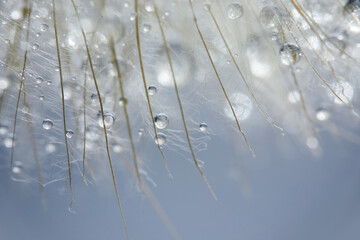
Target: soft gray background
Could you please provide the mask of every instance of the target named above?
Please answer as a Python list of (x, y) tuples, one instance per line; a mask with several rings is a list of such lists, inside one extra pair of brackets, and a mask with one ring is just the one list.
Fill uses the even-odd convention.
[[(158, 185), (153, 191), (183, 239), (227, 239), (262, 240), (267, 239), (290, 240), (359, 240), (360, 233), (360, 147), (325, 132), (321, 134), (322, 156), (314, 157), (300, 141), (288, 135), (283, 138), (269, 129), (260, 129), (257, 134), (252, 134), (250, 140), (258, 155), (254, 160), (246, 153), (236, 154), (237, 145), (232, 143), (232, 138), (213, 137), (209, 144), (208, 151), (199, 154), (201, 159), (207, 159), (204, 172), (220, 200), (214, 201), (192, 163), (183, 159), (178, 155), (166, 153), (175, 179), (169, 179), (156, 150), (149, 147), (150, 152), (157, 161), (151, 161), (153, 171), (148, 173)], [(86, 187), (78, 178), (74, 189), (75, 195), (74, 214), (68, 213), (69, 194), (68, 190), (62, 195), (63, 182), (46, 187), (47, 211), (42, 209), (37, 187), (11, 182), (8, 177), (7, 170), (1, 170), (0, 178), (0, 240), (36, 239), (41, 240), (86, 239), (90, 240), (107, 239), (125, 239), (120, 215), (111, 183), (101, 184)], [(118, 181), (121, 198), (126, 217), (130, 239), (172, 239), (170, 235), (147, 200), (134, 190), (132, 182), (121, 177)]]

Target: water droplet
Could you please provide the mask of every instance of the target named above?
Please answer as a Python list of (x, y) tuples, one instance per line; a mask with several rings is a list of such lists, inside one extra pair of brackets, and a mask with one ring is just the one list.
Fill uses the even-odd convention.
[(68, 138), (72, 138), (73, 134), (73, 131), (71, 130), (67, 130), (66, 133), (66, 137)]
[(200, 123), (199, 128), (201, 132), (203, 132), (207, 131), (208, 125), (205, 123)]
[(33, 50), (38, 50), (39, 49), (39, 45), (38, 44), (34, 44), (32, 47)]
[(20, 174), (22, 172), (23, 168), (23, 164), (21, 162), (17, 161), (14, 163), (13, 169), (12, 167), (12, 172), (15, 174)]
[(106, 128), (111, 128), (111, 127), (114, 123), (115, 122), (115, 118), (113, 114), (114, 113), (109, 112), (105, 112), (104, 115), (104, 123), (103, 122), (102, 116), (100, 110), (97, 116), (98, 118), (98, 123), (100, 127), (103, 127), (103, 125), (105, 123)]
[(281, 18), (282, 20), (281, 14), (278, 8), (276, 7), (267, 6), (263, 8), (260, 13), (260, 21), (263, 26), (268, 29), (272, 29), (277, 28), (281, 26)]
[(169, 122), (168, 116), (165, 114), (164, 114), (160, 113), (162, 114), (157, 114), (154, 119), (155, 123), (155, 126), (159, 129), (164, 129), (168, 126)]
[(344, 7), (344, 15), (345, 19), (348, 23), (350, 31), (357, 32), (359, 32), (360, 30), (359, 22), (360, 20), (360, 0), (348, 0), (347, 4)]
[(42, 124), (44, 129), (46, 130), (50, 130), (53, 126), (53, 122), (49, 119), (45, 119)]
[(144, 33), (148, 33), (151, 29), (151, 25), (149, 24), (144, 24), (143, 27), (143, 31)]
[(9, 128), (5, 125), (0, 125), (0, 135), (6, 135), (4, 134), (8, 133)]
[(296, 63), (300, 60), (301, 54), (300, 50), (296, 45), (290, 44), (284, 44), (281, 48), (279, 52), (280, 57), (281, 61), (283, 64), (288, 66)]
[(44, 79), (40, 76), (36, 78), (36, 83), (39, 84), (43, 83)]
[(42, 24), (40, 27), (40, 31), (44, 32), (48, 30), (49, 28), (50, 27), (46, 24)]
[(9, 86), (9, 82), (7, 78), (1, 78), (0, 76), (0, 91), (7, 89)]
[(330, 112), (326, 111), (328, 110), (323, 109), (319, 109), (316, 113), (316, 116), (317, 120), (321, 121), (325, 121), (329, 119), (330, 117)]
[(151, 0), (147, 0), (145, 3), (145, 10), (148, 12), (154, 12), (155, 10), (155, 8)]
[(127, 99), (122, 97), (123, 98), (120, 98), (118, 103), (119, 103), (120, 106), (123, 106), (127, 104), (128, 102), (128, 100)]
[(160, 146), (164, 146), (166, 144), (167, 140), (165, 135), (161, 133), (159, 133), (157, 134), (157, 138), (155, 137), (154, 139), (156, 144), (158, 144)]
[(143, 128), (140, 128), (138, 131), (138, 135), (140, 136), (144, 135), (145, 131)]
[(149, 95), (155, 95), (157, 92), (157, 88), (154, 86), (150, 86), (149, 85), (148, 90)]
[(39, 95), (39, 100), (43, 101), (44, 100), (44, 96), (42, 94), (40, 97)]
[(15, 144), (11, 136), (7, 137), (3, 140), (5, 141), (3, 142), (5, 147), (8, 148), (12, 148)]
[(243, 6), (239, 3), (235, 2), (231, 3), (230, 3), (227, 8), (227, 14), (230, 19), (234, 20), (239, 18), (243, 16), (244, 12)]

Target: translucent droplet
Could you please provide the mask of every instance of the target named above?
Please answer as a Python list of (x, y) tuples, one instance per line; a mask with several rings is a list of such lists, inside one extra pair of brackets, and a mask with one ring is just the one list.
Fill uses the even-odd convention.
[(325, 121), (329, 119), (330, 117), (330, 113), (326, 110), (324, 109), (320, 109), (316, 112), (316, 116), (317, 120), (321, 121)]
[(140, 136), (144, 135), (145, 131), (143, 128), (140, 128), (138, 131), (138, 135)]
[(44, 129), (46, 130), (50, 130), (53, 126), (53, 122), (49, 119), (45, 119), (42, 124)]
[(149, 95), (155, 95), (157, 92), (157, 88), (154, 86), (150, 86), (149, 85), (148, 90)]
[(39, 84), (43, 83), (44, 79), (40, 76), (36, 78), (36, 83)]
[(144, 33), (148, 33), (151, 29), (151, 25), (149, 24), (144, 24), (143, 27), (143, 31)]
[(169, 122), (168, 116), (165, 114), (161, 114), (163, 113), (156, 115), (154, 119), (155, 123), (155, 126), (159, 129), (164, 129), (168, 126)]
[(348, 0), (347, 4), (344, 7), (344, 12), (345, 20), (348, 22), (350, 31), (357, 32), (359, 32), (360, 30), (359, 21), (360, 23), (360, 0)]
[(43, 101), (44, 100), (44, 96), (42, 94), (40, 97), (39, 95), (39, 100)]
[(242, 5), (240, 3), (234, 2), (232, 3), (230, 3), (227, 8), (227, 14), (230, 19), (234, 20), (240, 18), (244, 14), (244, 10)]
[(106, 129), (107, 128), (109, 128), (114, 124), (115, 118), (113, 114), (114, 113), (106, 112), (104, 114), (104, 123), (103, 122), (102, 116), (100, 111), (98, 114), (98, 123), (100, 127), (104, 127), (103, 126), (105, 122)]
[(14, 163), (13, 169), (12, 167), (12, 172), (15, 174), (20, 174), (22, 172), (23, 168), (23, 164), (21, 162), (17, 161)]
[(0, 91), (7, 89), (9, 85), (9, 80), (6, 78), (1, 78), (0, 76)]
[(118, 103), (119, 103), (120, 106), (123, 106), (127, 104), (128, 102), (129, 101), (125, 98), (120, 98)]
[(286, 44), (282, 46), (279, 52), (280, 57), (281, 61), (283, 64), (288, 66), (297, 63), (300, 59), (301, 55), (301, 51), (300, 50), (296, 45), (290, 44)]
[(165, 135), (161, 133), (159, 133), (157, 134), (157, 138), (155, 137), (154, 139), (156, 144), (158, 144), (160, 146), (164, 146), (166, 144), (167, 140)]
[(281, 26), (281, 14), (278, 8), (269, 6), (267, 6), (263, 8), (260, 13), (260, 21), (263, 26), (268, 29), (272, 29), (277, 28)]
[(50, 27), (46, 24), (42, 24), (40, 27), (40, 31), (44, 32), (48, 30), (49, 28)]
[(66, 133), (66, 137), (68, 138), (72, 138), (73, 134), (73, 131), (71, 130), (67, 130)]
[(208, 126), (206, 123), (202, 123), (199, 125), (199, 129), (201, 132), (205, 132), (207, 130)]
[(154, 12), (155, 10), (155, 8), (151, 0), (147, 0), (145, 3), (145, 10), (148, 12)]
[(8, 133), (9, 128), (5, 125), (0, 125), (0, 135), (6, 135), (4, 134)]
[(32, 47), (33, 50), (35, 50), (39, 49), (39, 45), (38, 44), (34, 44)]
[(10, 137), (6, 137), (3, 142), (5, 147), (8, 148), (12, 148), (15, 144), (12, 138), (13, 137), (8, 136)]
[[(232, 105), (236, 115), (239, 121), (244, 120), (246, 120), (250, 115), (252, 111), (253, 105), (250, 99), (246, 95), (239, 93), (235, 94), (233, 94), (230, 99), (231, 99)], [(224, 112), (227, 117), (234, 120), (234, 116), (232, 111), (230, 107), (229, 106), (228, 102), (226, 102), (224, 108)]]

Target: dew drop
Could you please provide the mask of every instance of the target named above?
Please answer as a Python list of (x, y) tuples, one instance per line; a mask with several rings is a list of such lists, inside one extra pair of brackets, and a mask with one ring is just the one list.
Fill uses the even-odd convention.
[(281, 62), (285, 65), (290, 66), (288, 65), (292, 65), (296, 63), (300, 60), (301, 55), (301, 51), (300, 50), (296, 45), (290, 44), (284, 44), (281, 48), (279, 52)]
[(39, 84), (43, 83), (44, 79), (40, 76), (36, 78), (36, 83)]
[(149, 85), (148, 90), (149, 95), (155, 95), (157, 92), (157, 88), (154, 86), (150, 86)]
[(73, 134), (73, 131), (71, 130), (67, 130), (66, 133), (66, 137), (68, 138), (72, 138)]
[(243, 16), (244, 12), (243, 6), (239, 3), (235, 2), (231, 3), (230, 3), (227, 8), (227, 14), (230, 19), (234, 20), (239, 18)]
[(159, 133), (157, 134), (157, 138), (155, 137), (154, 139), (156, 144), (158, 144), (160, 146), (164, 146), (166, 144), (167, 140), (165, 135), (161, 133)]
[(205, 123), (200, 123), (199, 128), (200, 131), (203, 132), (207, 131), (208, 125)]
[(53, 126), (53, 122), (49, 119), (45, 119), (42, 124), (43, 128), (46, 130), (50, 130)]
[(144, 33), (148, 33), (151, 29), (151, 25), (149, 24), (144, 24), (143, 27), (143, 31)]
[(32, 47), (33, 50), (38, 50), (39, 49), (39, 45), (38, 44), (34, 44)]
[(145, 3), (145, 10), (148, 12), (154, 12), (155, 10), (155, 8), (151, 0), (147, 0)]
[(330, 117), (330, 112), (326, 111), (328, 110), (323, 109), (319, 109), (316, 113), (316, 116), (317, 120), (321, 121), (325, 121), (329, 119)]
[(128, 100), (126, 98), (122, 97), (121, 99), (120, 97), (118, 104), (119, 102), (119, 106), (123, 106), (127, 104), (128, 102)]
[(17, 161), (14, 163), (13, 169), (12, 167), (12, 172), (15, 174), (20, 174), (22, 172), (23, 168), (23, 164), (21, 162)]
[[(111, 128), (111, 127), (114, 123), (115, 122), (115, 118), (113, 114), (114, 113), (109, 112), (105, 112), (104, 115), (104, 121), (106, 128)], [(98, 122), (99, 126), (103, 128), (103, 121), (101, 112), (99, 110), (98, 116), (97, 114), (98, 120)]]
[(159, 129), (164, 129), (168, 126), (169, 122), (168, 116), (165, 114), (164, 114), (160, 113), (162, 114), (157, 114), (154, 119), (155, 123), (155, 126)]
[(6, 135), (4, 134), (8, 133), (9, 128), (5, 125), (0, 125), (0, 135)]
[(7, 89), (9, 86), (9, 82), (7, 78), (1, 78), (0, 76), (0, 91)]
[(12, 138), (13, 137), (8, 136), (10, 137), (6, 137), (3, 142), (5, 147), (8, 148), (12, 148), (15, 144)]
[(46, 24), (42, 24), (40, 27), (40, 30), (43, 32), (47, 31), (49, 28), (50, 27)]

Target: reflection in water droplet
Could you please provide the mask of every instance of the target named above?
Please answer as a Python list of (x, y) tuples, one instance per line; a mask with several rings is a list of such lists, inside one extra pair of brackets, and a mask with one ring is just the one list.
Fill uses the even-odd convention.
[(205, 132), (206, 131), (208, 127), (206, 123), (201, 123), (199, 126), (199, 128), (201, 132)]

